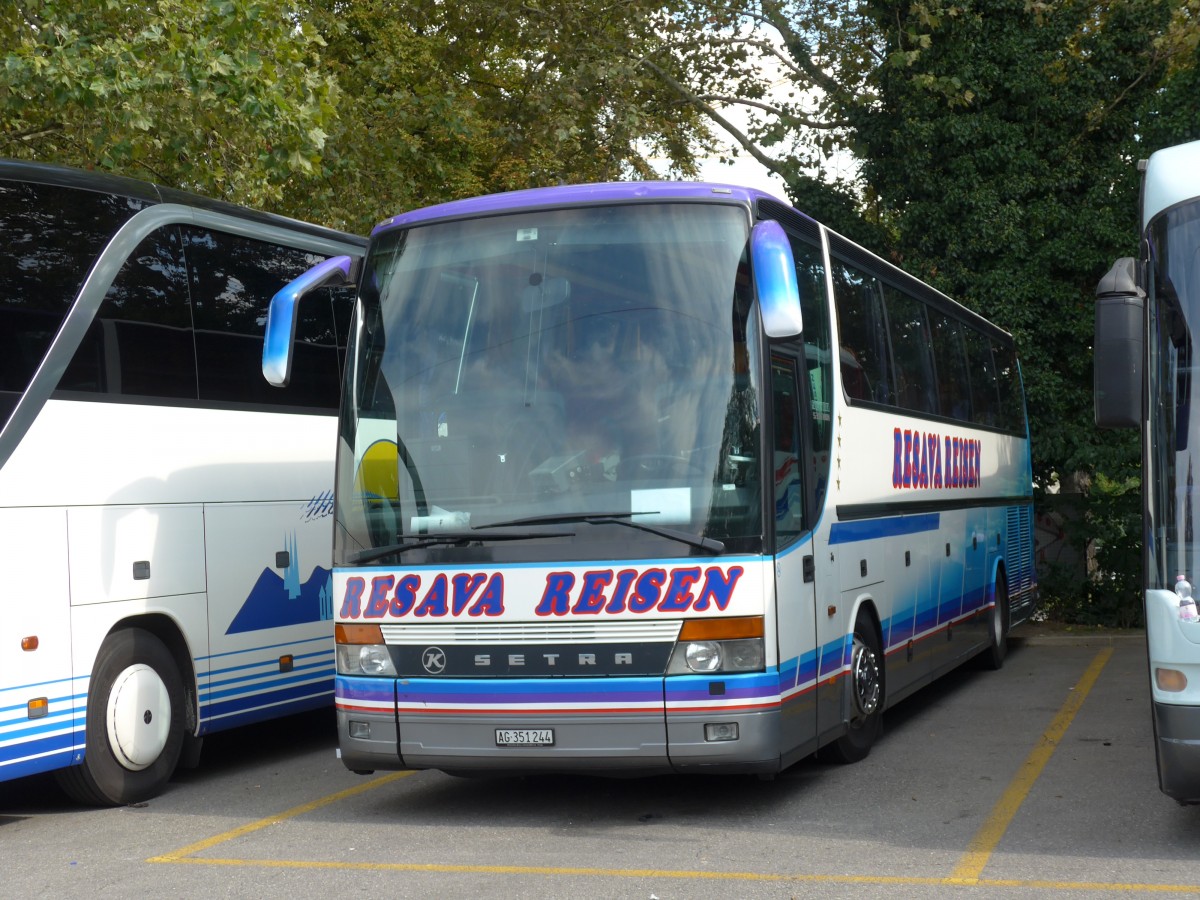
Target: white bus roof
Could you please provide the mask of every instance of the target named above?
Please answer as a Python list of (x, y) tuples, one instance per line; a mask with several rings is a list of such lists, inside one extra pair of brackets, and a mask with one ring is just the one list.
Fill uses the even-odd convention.
[(1156, 216), (1172, 206), (1189, 199), (1200, 197), (1200, 140), (1156, 151), (1149, 159), (1145, 176), (1145, 192), (1143, 204), (1143, 231)]

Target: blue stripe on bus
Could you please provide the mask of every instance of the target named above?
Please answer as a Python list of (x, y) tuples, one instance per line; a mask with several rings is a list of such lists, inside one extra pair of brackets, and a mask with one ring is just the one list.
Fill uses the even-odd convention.
[(331, 683), (334, 674), (333, 667), (318, 671), (305, 673), (289, 673), (289, 677), (262, 678), (255, 680), (241, 680), (238, 686), (219, 690), (210, 688), (202, 691), (201, 702), (212, 703), (228, 698), (253, 695), (258, 696), (269, 692), (303, 684), (312, 684)]
[(831, 527), (829, 541), (830, 545), (842, 544), (939, 530), (940, 526), (940, 513), (930, 513), (928, 514), (906, 515), (834, 523)]
[[(334, 669), (333, 661), (329, 660), (323, 663), (296, 667), (287, 673), (280, 672), (274, 663), (270, 670), (242, 675), (235, 678), (215, 679), (209, 678), (207, 693), (211, 696), (238, 692), (234, 690), (220, 690), (238, 685), (245, 686), (257, 683), (292, 683), (300, 679), (310, 679), (323, 676), (332, 677)], [(280, 675), (290, 676), (285, 678)]]
[(77, 732), (71, 731), (0, 748), (0, 781), (58, 769), (73, 763), (73, 755), (76, 744), (82, 745), (84, 737), (82, 729)]
[(237, 723), (269, 718), (281, 714), (281, 708), (295, 707), (294, 711), (328, 705), (333, 692), (332, 679), (329, 679), (251, 694), (245, 694), (216, 702), (201, 703), (202, 733), (225, 728)]
[[(407, 678), (402, 688), (396, 689), (394, 680), (344, 676), (337, 677), (336, 697), (344, 703), (365, 702), (406, 705), (426, 702), (441, 708), (437, 712), (453, 714), (453, 710), (444, 710), (446, 704), (461, 704), (468, 707), (521, 704), (577, 705), (583, 713), (590, 706), (620, 707), (624, 704), (653, 704), (635, 712), (662, 715), (664, 703), (695, 701), (777, 701), (783, 690), (782, 685), (794, 686), (797, 670), (805, 672), (801, 685), (812, 682), (816, 662), (814, 657), (801, 665), (794, 659), (782, 670), (746, 674), (724, 673), (703, 676), (559, 679), (551, 681), (532, 679), (457, 679), (452, 681)], [(572, 715), (576, 710), (567, 708), (546, 710), (547, 714)], [(715, 681), (723, 684), (723, 694), (713, 694), (710, 687)]]
[(0, 723), (0, 741), (28, 739), (47, 732), (71, 727), (76, 715), (82, 718), (84, 711), (82, 707), (77, 710), (68, 708), (40, 719), (31, 720), (25, 717)]
[(196, 658), (197, 663), (228, 657), (271, 650), (292, 648), (304, 644), (310, 644), (319, 642), (332, 645), (331, 633), (319, 637), (295, 641), (289, 641), (238, 650), (225, 651)]
[[(664, 691), (667, 702), (729, 700), (752, 701), (756, 700), (777, 699), (781, 693), (780, 688), (781, 677), (777, 670), (764, 673), (744, 674), (720, 673), (704, 676), (699, 675), (672, 677), (664, 679)], [(715, 682), (721, 682), (723, 693), (717, 695), (711, 694), (710, 685)]]
[[(630, 678), (594, 678), (546, 680), (530, 679), (458, 679), (454, 681), (408, 678), (396, 688), (397, 700), (402, 704), (426, 700), (439, 703), (460, 703), (475, 706), (492, 704), (585, 703), (621, 704), (654, 702), (661, 705), (663, 698), (663, 677), (634, 677)], [(345, 680), (338, 678), (339, 688)], [(337, 695), (345, 696), (340, 689)]]
[[(279, 656), (270, 655), (266, 657), (232, 666), (211, 669), (207, 672), (208, 678), (265, 667), (278, 667)], [(318, 652), (292, 655), (294, 663), (298, 669), (302, 661), (317, 660), (319, 665), (321, 661), (332, 668), (335, 648), (330, 640), (328, 648)], [(256, 651), (243, 651), (243, 654), (248, 653)], [(311, 667), (313, 663), (306, 664)]]

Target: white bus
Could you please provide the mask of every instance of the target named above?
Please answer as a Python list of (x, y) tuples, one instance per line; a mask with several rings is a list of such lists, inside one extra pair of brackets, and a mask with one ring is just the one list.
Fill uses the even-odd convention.
[(333, 658), (330, 559), (336, 406), (352, 297), (329, 292), (308, 306), (297, 327), (298, 375), (286, 391), (271, 388), (260, 374), (264, 324), (270, 297), (292, 278), (327, 257), (362, 255), (365, 240), (134, 181), (55, 167), (0, 160), (0, 535), (0, 781), (53, 770), (70, 795), (86, 803), (117, 804), (142, 800), (160, 791), (180, 760), (193, 764), (205, 733), (332, 703)]
[[(776, 772), (818, 749), (847, 762), (868, 754), (886, 708), (971, 657), (1000, 666), (1010, 629), (1035, 607), (1030, 449), (1012, 337), (945, 296), (767, 195), (734, 187), (689, 183), (634, 183), (560, 187), (454, 202), (398, 216), (376, 228), (361, 270), (341, 412), (334, 505), (334, 600), (338, 661), (335, 685), (341, 759), (353, 771), (431, 767), (452, 772)], [(286, 382), (289, 303), (303, 290), (297, 284), (272, 311), (263, 366), (270, 380)]]
[(1142, 193), (1140, 258), (1119, 259), (1097, 288), (1095, 347), (1095, 418), (1104, 427), (1142, 427), (1143, 446), (1144, 557), (1143, 590), (1157, 765), (1161, 790), (1181, 803), (1200, 803), (1200, 627), (1191, 595), (1200, 577), (1200, 542), (1197, 535), (1195, 481), (1200, 475), (1200, 409), (1192, 416), (1192, 391), (1197, 372), (1196, 335), (1200, 336), (1200, 147), (1200, 140), (1158, 151), (1146, 163)]

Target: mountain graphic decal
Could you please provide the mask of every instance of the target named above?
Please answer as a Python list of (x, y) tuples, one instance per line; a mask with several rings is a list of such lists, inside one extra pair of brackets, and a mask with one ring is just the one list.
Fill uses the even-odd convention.
[(313, 568), (307, 580), (301, 583), (299, 579), (299, 563), (294, 536), (287, 543), (290, 561), (282, 576), (269, 568), (264, 568), (242, 606), (227, 629), (225, 634), (236, 634), (292, 625), (333, 620), (331, 571), (319, 566)]

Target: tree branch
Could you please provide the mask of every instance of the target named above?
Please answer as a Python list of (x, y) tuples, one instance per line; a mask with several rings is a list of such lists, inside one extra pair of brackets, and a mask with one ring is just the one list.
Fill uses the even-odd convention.
[(803, 126), (817, 130), (834, 130), (848, 126), (849, 122), (841, 120), (820, 121), (809, 118), (766, 103), (735, 96), (713, 95), (693, 95), (693, 101), (699, 101), (755, 108)]
[(768, 156), (745, 134), (725, 118), (711, 105), (657, 65), (647, 58), (641, 58), (640, 63), (655, 73), (664, 82), (686, 100), (701, 109), (709, 118), (720, 126), (740, 147), (771, 172), (785, 178), (783, 167), (775, 160)]

